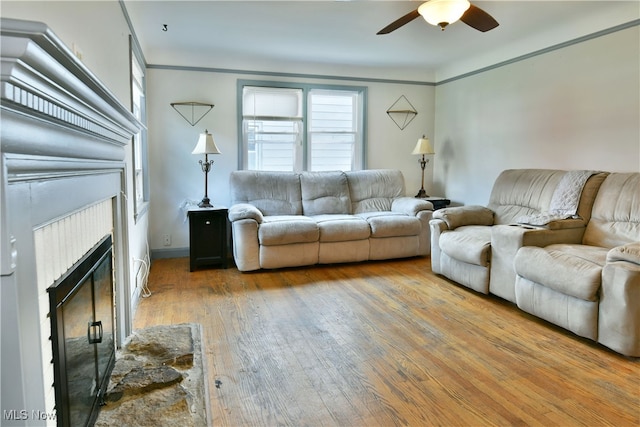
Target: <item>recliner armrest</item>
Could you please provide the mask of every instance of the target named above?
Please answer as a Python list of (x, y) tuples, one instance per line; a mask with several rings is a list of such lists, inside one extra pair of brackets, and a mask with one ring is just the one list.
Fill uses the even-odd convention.
[(610, 262), (623, 261), (629, 262), (640, 265), (640, 242), (635, 242), (616, 247), (610, 250), (607, 254), (606, 262)]
[(586, 225), (584, 220), (580, 218), (569, 218), (571, 219), (566, 219), (550, 221), (545, 227), (550, 230), (558, 230), (578, 228), (584, 228)]
[(431, 211), (433, 210), (433, 206), (431, 202), (413, 197), (400, 197), (392, 200), (391, 211), (396, 212), (404, 213), (411, 216), (416, 216), (421, 211), (427, 210)]
[(598, 317), (598, 342), (624, 355), (632, 357), (640, 357), (640, 242), (635, 242), (613, 248), (608, 252), (605, 266), (603, 268)]
[(258, 223), (262, 223), (263, 219), (263, 215), (261, 211), (256, 207), (248, 203), (241, 203), (233, 205), (229, 208), (228, 213), (228, 217), (231, 222), (237, 221), (245, 219), (252, 219), (258, 222)]
[(561, 230), (581, 228), (585, 228), (587, 223), (581, 218), (568, 218), (564, 219), (554, 220), (548, 222), (544, 224), (532, 224), (521, 222), (509, 224), (511, 226), (517, 227), (521, 227), (525, 229), (533, 229), (556, 230)]
[(481, 206), (472, 205), (466, 206), (445, 208), (434, 211), (433, 219), (441, 219), (446, 223), (449, 229), (454, 229), (461, 226), (470, 225), (484, 225), (489, 226), (494, 225), (494, 213), (491, 209)]

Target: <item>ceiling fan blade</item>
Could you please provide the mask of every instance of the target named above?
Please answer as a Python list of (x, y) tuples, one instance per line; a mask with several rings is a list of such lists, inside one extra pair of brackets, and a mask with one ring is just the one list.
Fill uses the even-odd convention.
[(483, 10), (471, 4), (470, 8), (466, 11), (460, 19), (462, 21), (466, 24), (482, 32), (488, 31), (498, 26), (499, 24), (493, 17)]
[(378, 35), (387, 34), (405, 25), (420, 16), (417, 9), (412, 11), (393, 22), (376, 33)]

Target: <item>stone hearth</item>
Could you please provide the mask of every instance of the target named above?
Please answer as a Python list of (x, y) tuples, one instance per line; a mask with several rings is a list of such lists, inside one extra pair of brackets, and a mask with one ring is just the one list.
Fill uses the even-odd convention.
[(106, 405), (102, 406), (95, 427), (122, 426), (208, 426), (206, 374), (203, 361), (201, 337), (201, 326), (197, 324), (182, 324), (180, 325), (157, 326), (134, 331), (125, 344), (117, 353), (116, 361), (105, 397)]

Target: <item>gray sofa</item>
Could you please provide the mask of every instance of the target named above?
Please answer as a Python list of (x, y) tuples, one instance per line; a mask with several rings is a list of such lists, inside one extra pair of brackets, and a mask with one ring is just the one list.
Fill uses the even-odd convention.
[[(625, 174), (581, 171), (523, 169), (504, 171), (495, 181), (487, 207), (469, 206), (442, 209), (435, 212), (430, 222), (432, 245), (432, 270), (481, 293), (492, 293), (517, 304), (521, 309), (583, 336), (599, 342), (624, 355), (640, 357), (640, 173)], [(564, 209), (558, 209), (558, 200), (571, 199), (572, 203), (559, 203)]]
[(405, 196), (404, 176), (398, 170), (363, 170), (347, 172), (305, 172), (301, 173), (250, 171), (233, 171), (230, 176), (231, 204), (228, 214), (232, 229), (233, 253), (237, 267), (241, 271), (310, 265), (375, 260), (428, 255), (430, 251), (429, 222), (434, 208), (430, 202)]

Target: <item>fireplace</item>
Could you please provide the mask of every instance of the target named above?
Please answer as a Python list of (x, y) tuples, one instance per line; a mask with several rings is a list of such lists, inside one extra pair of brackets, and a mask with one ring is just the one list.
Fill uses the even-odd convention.
[[(0, 359), (1, 366), (0, 424), (9, 426), (82, 425), (91, 420), (112, 360), (114, 348), (123, 342), (131, 331), (131, 273), (128, 234), (130, 213), (127, 208), (127, 175), (126, 150), (132, 138), (140, 129), (140, 124), (124, 105), (85, 67), (45, 24), (2, 18), (0, 27), (2, 66), (0, 93), (2, 124), (0, 128)], [(92, 362), (81, 368), (74, 362), (79, 359)], [(97, 261), (87, 268), (83, 263), (88, 258)], [(82, 375), (86, 368), (93, 376)]]
[(108, 235), (79, 261), (49, 289), (50, 311), (54, 368), (55, 402), (58, 426), (84, 426), (93, 424), (98, 413), (98, 405), (103, 404), (103, 397), (115, 359), (115, 336), (113, 307), (114, 295), (113, 289), (112, 238)]

